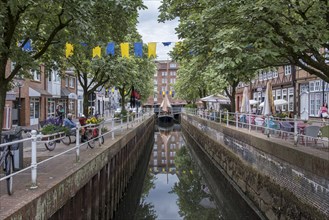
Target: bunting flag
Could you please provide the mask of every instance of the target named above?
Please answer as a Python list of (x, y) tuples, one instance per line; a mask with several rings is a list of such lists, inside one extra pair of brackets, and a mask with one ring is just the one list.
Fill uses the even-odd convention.
[(114, 93), (114, 88), (113, 89), (112, 87), (111, 92)]
[(66, 43), (66, 47), (65, 54), (67, 59), (68, 57), (73, 55), (73, 53), (74, 49), (72, 44), (68, 43)]
[[(32, 51), (31, 40), (32, 39), (29, 39), (22, 48), (23, 51), (28, 51), (26, 52)], [(24, 43), (24, 41), (20, 42), (23, 43)]]
[(92, 52), (92, 56), (94, 59), (97, 55), (100, 59), (101, 55), (101, 47), (97, 46), (93, 48)]
[(109, 42), (106, 48), (106, 55), (110, 55), (114, 56), (115, 54), (115, 43), (114, 42), (110, 42), (110, 44)]
[(156, 42), (151, 42), (149, 43), (148, 44), (148, 55), (149, 59), (151, 57), (156, 58)]
[(134, 52), (136, 57), (142, 57), (143, 55), (143, 47), (142, 49), (143, 44), (141, 42), (138, 42), (134, 43)]
[(129, 58), (129, 43), (121, 43), (120, 45), (122, 58), (123, 57)]
[(80, 44), (85, 47), (89, 45), (88, 44), (84, 42), (81, 42)]
[(161, 43), (165, 46), (170, 46), (171, 44), (171, 42), (163, 42)]

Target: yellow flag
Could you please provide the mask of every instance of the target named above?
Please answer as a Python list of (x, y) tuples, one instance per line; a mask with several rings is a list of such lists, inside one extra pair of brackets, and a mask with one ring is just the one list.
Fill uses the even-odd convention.
[(120, 45), (122, 57), (126, 57), (129, 58), (129, 43), (121, 43)]
[(156, 58), (156, 42), (151, 42), (149, 43), (148, 44), (148, 55), (149, 59), (151, 57)]
[(72, 44), (68, 43), (66, 43), (66, 49), (65, 54), (67, 59), (68, 57), (73, 55), (73, 51), (74, 49)]
[(94, 59), (97, 55), (100, 59), (101, 55), (101, 47), (97, 46), (94, 48), (93, 48), (92, 52), (92, 56)]

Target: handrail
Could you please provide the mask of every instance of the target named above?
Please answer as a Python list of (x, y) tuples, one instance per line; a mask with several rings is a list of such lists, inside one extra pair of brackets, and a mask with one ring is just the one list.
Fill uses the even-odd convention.
[[(302, 140), (309, 139), (314, 140), (314, 142), (321, 142), (324, 147), (329, 148), (329, 140), (321, 137), (316, 137), (308, 136), (302, 133), (303, 128), (301, 128), (305, 120), (299, 119), (295, 116), (294, 118), (284, 118), (284, 119), (267, 115), (266, 116), (247, 113), (231, 112), (225, 111), (215, 112), (201, 111), (197, 109), (189, 108), (185, 108), (181, 110), (183, 112), (197, 116), (207, 120), (215, 121), (221, 123), (226, 123), (226, 126), (234, 126), (237, 128), (247, 128), (250, 133), (252, 129), (257, 130), (263, 131), (265, 135), (269, 138), (273, 137), (276, 138), (285, 136), (286, 137), (293, 137), (293, 144), (296, 146), (307, 146), (307, 142)], [(285, 122), (283, 121), (291, 123), (294, 128), (292, 132), (281, 130), (279, 126), (280, 122)], [(328, 122), (319, 121), (313, 120), (309, 120), (308, 123), (312, 123), (318, 126), (326, 126)], [(276, 133), (279, 137), (274, 137)], [(273, 127), (275, 123), (277, 127)], [(259, 120), (255, 121), (257, 117)], [(302, 141), (300, 144), (300, 139)]]
[[(16, 172), (6, 176), (0, 178), (0, 182), (8, 179), (9, 177), (13, 177), (19, 174), (28, 170), (31, 170), (31, 184), (30, 188), (33, 189), (37, 188), (37, 169), (38, 165), (45, 163), (56, 158), (74, 150), (76, 150), (76, 159), (78, 162), (80, 155), (80, 147), (86, 145), (87, 142), (83, 143), (79, 143), (80, 130), (85, 127), (91, 126), (88, 124), (81, 127), (78, 121), (76, 128), (70, 129), (76, 131), (76, 145), (66, 150), (56, 154), (51, 157), (41, 161), (37, 163), (37, 143), (42, 143), (47, 142), (40, 139), (43, 137), (48, 137), (55, 136), (58, 134), (47, 135), (37, 134), (36, 130), (31, 130), (31, 137), (13, 141), (0, 144), (0, 147), (5, 146), (26, 142), (27, 141), (31, 141), (31, 162), (30, 166), (24, 168)], [(115, 118), (107, 118), (98, 125), (99, 131), (99, 135), (97, 138), (107, 135), (111, 133), (112, 137), (110, 138), (114, 139), (116, 132), (122, 132), (124, 127), (122, 117), (118, 126), (114, 124), (119, 121)], [(154, 114), (153, 112), (149, 112), (141, 113), (141, 112), (136, 114), (136, 118), (130, 121), (128, 119), (126, 123), (129, 130), (130, 125), (132, 128), (136, 122), (137, 124), (146, 120)], [(101, 130), (105, 125), (109, 125), (110, 129), (106, 132), (102, 134)], [(52, 139), (49, 141), (55, 141), (62, 138)]]

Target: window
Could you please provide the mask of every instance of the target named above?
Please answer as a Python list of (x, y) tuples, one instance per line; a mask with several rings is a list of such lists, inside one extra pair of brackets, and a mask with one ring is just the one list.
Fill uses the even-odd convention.
[(48, 117), (56, 116), (55, 115), (55, 100), (51, 98), (48, 98)]
[(16, 62), (11, 62), (11, 71), (13, 71), (16, 65)]
[(281, 99), (281, 90), (276, 90), (276, 99)]
[(30, 119), (34, 119), (39, 118), (40, 105), (39, 98), (30, 98)]
[(33, 78), (33, 80), (38, 81), (42, 80), (41, 79), (40, 71), (33, 69), (31, 69), (30, 72)]
[(267, 80), (267, 73), (265, 72), (263, 72), (263, 80)]
[(293, 110), (294, 112), (294, 90), (293, 88), (289, 88), (288, 91), (288, 111), (292, 112)]
[(162, 76), (167, 76), (167, 72), (162, 72)]
[(315, 91), (322, 91), (322, 85), (321, 81), (317, 80), (319, 81), (315, 81), (314, 90)]
[(300, 87), (300, 91), (303, 92), (308, 92), (309, 90), (309, 84), (301, 84)]
[(70, 88), (74, 88), (75, 86), (75, 78), (74, 77), (70, 77), (69, 80), (69, 84)]
[(175, 63), (171, 63), (170, 66), (170, 68), (176, 68), (176, 64)]
[(156, 167), (157, 165), (157, 160), (155, 160), (157, 159), (153, 160), (153, 163)]
[(278, 72), (276, 70), (272, 72), (273, 74), (273, 78), (277, 78), (278, 76)]
[[(287, 89), (282, 89), (282, 99), (287, 100)], [(286, 111), (287, 110), (286, 107), (288, 106), (284, 105), (282, 107), (282, 111)]]
[(291, 75), (292, 70), (292, 66), (291, 65), (287, 65), (285, 66), (284, 67), (284, 72), (286, 76), (289, 75)]
[(75, 114), (75, 101), (73, 100), (69, 100), (69, 113)]
[(318, 116), (318, 111), (320, 108), (322, 99), (321, 101), (321, 94), (319, 93), (311, 93), (310, 96), (310, 115), (314, 116)]
[(310, 92), (314, 92), (315, 90), (315, 82), (313, 81), (309, 83), (309, 90)]
[(154, 79), (154, 85), (157, 85), (157, 81), (158, 80)]
[(267, 78), (270, 79), (272, 79), (273, 75), (273, 72), (271, 71), (270, 70), (267, 74)]

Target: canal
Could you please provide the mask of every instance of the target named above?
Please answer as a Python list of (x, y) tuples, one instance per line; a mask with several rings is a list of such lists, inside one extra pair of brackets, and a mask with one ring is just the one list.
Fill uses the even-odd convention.
[(202, 151), (186, 142), (178, 123), (170, 127), (162, 127), (156, 126), (153, 143), (145, 154), (145, 159), (140, 162), (123, 199), (115, 215), (115, 219), (134, 219), (138, 220), (145, 219), (223, 219), (231, 220), (236, 219), (261, 219), (248, 201), (241, 196), (230, 183), (210, 161)]

